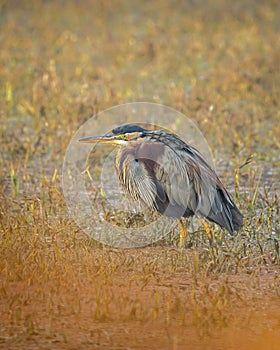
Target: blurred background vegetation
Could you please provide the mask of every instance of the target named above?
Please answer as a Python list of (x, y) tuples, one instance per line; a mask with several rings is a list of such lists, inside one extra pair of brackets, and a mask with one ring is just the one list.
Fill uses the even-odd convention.
[(232, 3), (223, 0), (209, 1), (165, 1), (154, 3), (146, 1), (101, 1), (1, 1), (1, 47), (0, 66), (2, 146), (10, 162), (24, 158), (28, 152), (31, 157), (54, 159), (59, 157), (58, 166), (70, 138), (81, 123), (97, 112), (117, 104), (135, 101), (148, 101), (162, 103), (181, 111), (194, 120), (205, 134), (213, 150), (241, 153), (244, 157), (256, 152), (261, 160), (275, 163), (278, 153), (279, 141), (279, 85), (280, 63), (279, 36), (280, 17), (278, 1), (239, 1)]

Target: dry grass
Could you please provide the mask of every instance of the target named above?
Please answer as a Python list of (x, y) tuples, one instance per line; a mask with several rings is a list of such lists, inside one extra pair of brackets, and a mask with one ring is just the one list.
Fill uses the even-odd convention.
[[(279, 138), (279, 87), (280, 75), (279, 8), (276, 1), (251, 1), (232, 3), (217, 0), (213, 2), (174, 2), (170, 0), (155, 2), (111, 2), (5, 1), (0, 2), (0, 119), (0, 187), (0, 311), (0, 349), (86, 349), (90, 348), (111, 349), (202, 349), (277, 349), (280, 341), (279, 222)], [(160, 102), (181, 111), (193, 119), (204, 133), (213, 151), (219, 174), (228, 185), (246, 218), (244, 228), (233, 238), (220, 231), (215, 231), (215, 243), (211, 246), (202, 230), (189, 237), (183, 250), (178, 248), (178, 238), (174, 233), (154, 246), (123, 251), (104, 247), (86, 237), (68, 216), (62, 192), (60, 171), (67, 145), (76, 129), (93, 114), (108, 107), (131, 101)]]

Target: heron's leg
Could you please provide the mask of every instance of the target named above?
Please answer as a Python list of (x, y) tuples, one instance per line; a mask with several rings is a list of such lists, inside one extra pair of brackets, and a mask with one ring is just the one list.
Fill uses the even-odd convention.
[(180, 218), (179, 222), (180, 236), (179, 246), (182, 247), (183, 247), (186, 241), (186, 239), (188, 235), (188, 234), (185, 227), (184, 226), (182, 221)]
[(214, 241), (214, 236), (212, 231), (206, 221), (203, 220), (202, 223), (204, 227), (206, 233), (208, 237), (210, 244), (211, 245), (213, 245)]

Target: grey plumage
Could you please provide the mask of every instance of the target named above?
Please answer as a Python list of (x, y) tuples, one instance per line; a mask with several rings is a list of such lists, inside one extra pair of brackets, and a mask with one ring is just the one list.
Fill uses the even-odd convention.
[(139, 138), (130, 140), (128, 145), (119, 148), (116, 159), (116, 166), (120, 180), (134, 199), (143, 201), (148, 206), (167, 216), (174, 217), (186, 217), (197, 215), (204, 217), (227, 229), (231, 234), (242, 226), (243, 217), (213, 169), (207, 163), (199, 152), (193, 147), (187, 144), (173, 134), (169, 134), (163, 131), (145, 131), (142, 132), (142, 142), (139, 142)]

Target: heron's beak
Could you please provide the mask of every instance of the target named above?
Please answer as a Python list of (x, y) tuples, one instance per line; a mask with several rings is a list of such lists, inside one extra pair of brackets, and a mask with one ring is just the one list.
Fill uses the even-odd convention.
[(117, 136), (118, 135), (110, 134), (106, 134), (108, 135), (100, 136), (95, 136), (79, 139), (79, 142), (88, 143), (100, 143), (117, 145), (121, 145), (125, 143), (126, 143), (126, 141), (122, 139), (118, 139)]

